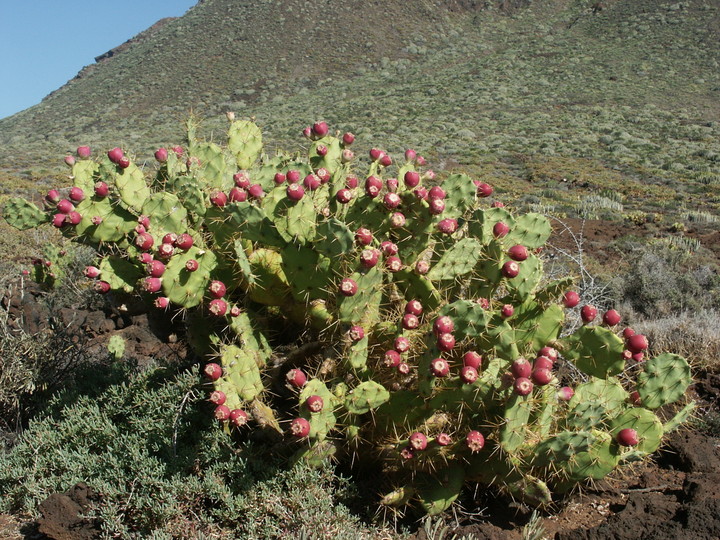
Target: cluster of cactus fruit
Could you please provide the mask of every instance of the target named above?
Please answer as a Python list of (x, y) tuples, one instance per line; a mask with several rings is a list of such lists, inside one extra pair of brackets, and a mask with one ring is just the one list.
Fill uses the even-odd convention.
[[(553, 492), (561, 493), (588, 479), (600, 479), (625, 462), (640, 459), (657, 450), (663, 435), (690, 417), (693, 402), (666, 420), (655, 414), (658, 408), (682, 399), (692, 379), (687, 361), (671, 352), (649, 357), (646, 337), (619, 327), (620, 314), (610, 309), (597, 321), (597, 308), (582, 303), (569, 278), (546, 280), (540, 251), (552, 232), (548, 218), (535, 213), (514, 215), (493, 199), (491, 185), (454, 173), (439, 184), (421, 156), (408, 149), (398, 163), (385, 150), (371, 149), (368, 160), (354, 159), (352, 133), (332, 134), (323, 121), (306, 128), (307, 154), (264, 156), (260, 129), (252, 121), (231, 119), (226, 146), (196, 141), (191, 121), (187, 147), (161, 148), (154, 155), (160, 165), (145, 173), (118, 147), (94, 161), (87, 146), (65, 160), (72, 169), (73, 187), (47, 193), (44, 210), (19, 198), (7, 202), (4, 217), (21, 230), (50, 222), (73, 240), (96, 246), (100, 263), (85, 270), (100, 293), (138, 294), (170, 316), (183, 313), (191, 343), (202, 358), (216, 417), (226, 428), (271, 430), (288, 443), (294, 461), (317, 462), (351, 456), (381, 461), (388, 478), (398, 486), (381, 498), (384, 506), (420, 505), (429, 515), (447, 510), (467, 482), (489, 483), (535, 506), (550, 503)], [(566, 310), (580, 308), (583, 325), (569, 335), (561, 336)], [(271, 346), (279, 319), (289, 321), (283, 334), (285, 356)], [(360, 178), (352, 171), (368, 167)]]

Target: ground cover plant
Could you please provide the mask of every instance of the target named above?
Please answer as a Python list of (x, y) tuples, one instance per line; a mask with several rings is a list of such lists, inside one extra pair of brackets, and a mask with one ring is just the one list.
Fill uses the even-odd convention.
[[(380, 463), (388, 487), (381, 503), (388, 507), (415, 506), (432, 515), (448, 510), (467, 482), (492, 484), (531, 505), (544, 506), (579, 483), (604, 477), (622, 464), (642, 459), (658, 449), (664, 435), (686, 420), (695, 406), (688, 403), (672, 418), (658, 417), (656, 409), (682, 399), (691, 380), (687, 360), (670, 352), (648, 356), (648, 338), (622, 326), (617, 310), (599, 311), (573, 291), (572, 277), (546, 279), (541, 251), (551, 232), (549, 220), (539, 213), (513, 214), (493, 197), (492, 186), (463, 174), (453, 174), (439, 182), (422, 157), (408, 148), (402, 157), (372, 147), (368, 167), (357, 173), (352, 133), (333, 133), (324, 121), (306, 128), (308, 153), (262, 154), (262, 133), (254, 123), (231, 116), (226, 147), (197, 139), (194, 119), (189, 119), (186, 145), (156, 150), (159, 167), (142, 171), (122, 148), (114, 148), (96, 160), (85, 145), (65, 161), (72, 167), (73, 187), (49, 190), (42, 209), (23, 199), (12, 199), (5, 205), (5, 219), (20, 229), (50, 223), (73, 240), (96, 247), (99, 260), (84, 271), (100, 294), (140, 295), (147, 303), (185, 321), (190, 343), (204, 360), (203, 372), (211, 383), (209, 395), (217, 421), (236, 441), (259, 435), (275, 443), (290, 463), (319, 465), (328, 459)], [(583, 323), (567, 335), (561, 335), (566, 309), (576, 309)], [(572, 385), (562, 385), (559, 368), (573, 371)]]

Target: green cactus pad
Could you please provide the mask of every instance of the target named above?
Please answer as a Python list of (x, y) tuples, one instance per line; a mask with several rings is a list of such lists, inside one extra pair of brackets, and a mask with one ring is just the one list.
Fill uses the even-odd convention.
[(545, 285), (535, 292), (535, 297), (536, 301), (542, 304), (553, 302), (557, 302), (572, 285), (574, 281), (570, 276), (562, 279), (555, 280)]
[(494, 238), (493, 229), (496, 223), (501, 222), (505, 223), (512, 230), (515, 224), (515, 220), (511, 214), (503, 208), (491, 208), (489, 209), (479, 209), (475, 210), (469, 223), (469, 233), (473, 236), (481, 239), (484, 245), (490, 243)]
[(579, 402), (567, 412), (566, 423), (568, 428), (580, 430), (588, 430), (601, 427), (603, 423), (607, 418), (605, 414), (606, 412), (603, 402), (597, 399)]
[(300, 302), (308, 302), (312, 300), (327, 298), (332, 281), (331, 261), (310, 248), (289, 244), (281, 252), (284, 273), (289, 284), (290, 284), (293, 297)]
[(141, 213), (150, 217), (151, 228), (147, 231), (151, 233), (156, 243), (159, 244), (165, 234), (170, 233), (180, 234), (186, 232), (186, 222), (187, 212), (180, 202), (177, 196), (173, 194), (164, 192), (152, 194), (143, 204)]
[(248, 296), (254, 301), (268, 306), (279, 306), (284, 304), (291, 291), (286, 277), (283, 270), (282, 256), (277, 252), (263, 247), (252, 252), (248, 258), (255, 279), (253, 284), (247, 287)]
[(272, 354), (272, 349), (266, 338), (260, 330), (253, 325), (253, 321), (247, 312), (242, 312), (237, 316), (231, 318), (230, 324), (230, 328), (238, 338), (240, 346), (251, 355), (253, 356), (258, 367), (262, 368), (270, 358)]
[(176, 183), (175, 193), (183, 206), (189, 212), (198, 216), (204, 216), (206, 212), (206, 203), (204, 193), (196, 183), (191, 181), (187, 181), (187, 177), (182, 177), (184, 181)]
[(544, 507), (552, 504), (552, 493), (545, 482), (533, 476), (525, 474), (521, 480), (507, 484), (506, 490), (512, 497), (521, 501), (534, 507)]
[(236, 264), (240, 271), (243, 280), (251, 286), (255, 284), (255, 278), (248, 258), (245, 251), (245, 247), (242, 240), (237, 240), (234, 242), (235, 260)]
[(539, 402), (537, 406), (539, 410), (534, 411), (532, 423), (536, 425), (536, 433), (542, 438), (546, 438), (552, 432), (558, 411), (557, 386), (553, 384), (550, 384), (542, 387)]
[(249, 169), (258, 158), (262, 150), (262, 133), (259, 127), (250, 121), (241, 120), (233, 122), (228, 131), (228, 148), (234, 155), (239, 169)]
[(521, 354), (530, 355), (556, 339), (561, 331), (564, 320), (565, 312), (559, 305), (553, 304), (544, 309), (541, 305), (533, 301), (529, 301), (516, 307), (512, 323), (517, 343), (523, 344)]
[[(309, 421), (311, 426), (309, 437), (321, 441), (325, 440), (329, 431), (334, 428), (336, 422), (336, 418), (333, 411), (335, 406), (335, 397), (323, 382), (318, 379), (310, 379), (300, 392), (298, 401), (300, 410), (300, 415)], [(307, 398), (313, 395), (317, 395), (321, 397), (324, 403), (322, 411), (315, 413), (310, 412), (304, 405)]]
[(345, 357), (349, 365), (354, 369), (359, 370), (363, 370), (367, 367), (368, 351), (368, 347), (369, 339), (367, 335), (359, 341), (348, 347)]
[(309, 447), (303, 447), (297, 451), (290, 461), (291, 466), (299, 463), (303, 463), (311, 467), (319, 467), (334, 457), (337, 451), (337, 443), (333, 441), (324, 440), (322, 441), (316, 441)]
[(115, 256), (107, 256), (102, 261), (99, 267), (100, 271), (100, 279), (110, 284), (111, 289), (116, 290), (121, 290), (128, 293), (133, 292), (137, 281), (143, 274), (140, 268), (125, 259)]
[(316, 239), (313, 245), (315, 250), (332, 259), (344, 254), (351, 250), (354, 244), (354, 233), (342, 222), (334, 218), (330, 219), (318, 225), (316, 231)]
[(410, 485), (395, 489), (381, 498), (380, 504), (385, 506), (400, 507), (405, 506), (413, 497), (416, 491), (414, 487)]
[(525, 261), (519, 263), (519, 274), (515, 277), (510, 279), (506, 279), (505, 284), (509, 294), (517, 302), (521, 303), (527, 300), (538, 285), (543, 277), (543, 268), (542, 261), (531, 253)]
[[(76, 226), (75, 233), (86, 238), (93, 243), (106, 243), (113, 242), (120, 243), (127, 239), (128, 234), (137, 226), (137, 217), (127, 210), (118, 205), (113, 205), (108, 198), (100, 199), (94, 198), (87, 198), (78, 204), (76, 210), (82, 215), (82, 221)], [(103, 219), (99, 225), (92, 224), (95, 217)]]
[(268, 246), (285, 247), (286, 242), (278, 232), (273, 223), (266, 215), (264, 211), (258, 207), (248, 202), (243, 202), (230, 206), (229, 213), (235, 225), (239, 230), (243, 238), (256, 242), (260, 242)]
[(601, 378), (606, 378), (612, 375), (616, 375), (622, 371), (625, 365), (625, 361), (622, 355), (624, 348), (624, 341), (607, 328), (592, 326), (583, 326), (571, 335), (561, 340), (563, 354), (567, 359), (572, 360), (579, 369), (588, 375)]
[(255, 358), (243, 349), (234, 345), (225, 345), (221, 350), (221, 363), (224, 374), (222, 378), (231, 383), (233, 393), (236, 394), (241, 401), (251, 401), (260, 395), (264, 388), (262, 382), (258, 365)]
[(681, 425), (689, 420), (692, 416), (697, 407), (697, 402), (692, 401), (684, 407), (672, 418), (663, 425), (663, 429), (664, 433), (668, 433), (676, 429)]
[(437, 281), (446, 280), (453, 280), (460, 276), (466, 275), (472, 271), (480, 258), (482, 247), (481, 242), (475, 238), (463, 238), (455, 243), (447, 250), (436, 264), (431, 269), (427, 276), (428, 279)]
[[(326, 136), (312, 143), (309, 150), (309, 157), (312, 167), (316, 170), (320, 168), (326, 168), (331, 174), (336, 172), (341, 166), (342, 150), (340, 142), (336, 137)], [(317, 152), (317, 148), (322, 145), (328, 149), (326, 155), (320, 156)]]
[(614, 378), (606, 379), (595, 379), (577, 386), (574, 394), (568, 405), (568, 412), (567, 421), (569, 426), (581, 429), (591, 429), (597, 424), (613, 418), (622, 412), (628, 400), (628, 395), (618, 380)]
[(348, 412), (359, 415), (364, 414), (380, 406), (388, 401), (390, 397), (390, 393), (379, 383), (372, 381), (365, 381), (349, 392), (344, 401), (344, 405)]
[(314, 240), (316, 232), (316, 224), (315, 220), (316, 214), (314, 206), (313, 198), (309, 196), (304, 196), (300, 201), (292, 201), (286, 197), (275, 206), (273, 221), (277, 230), (286, 242), (299, 242), (304, 244), (308, 244)]
[(11, 198), (6, 203), (4, 207), (3, 214), (4, 219), (13, 227), (20, 230), (25, 230), (39, 226), (41, 224), (49, 221), (48, 216), (43, 212), (33, 203), (20, 198)]
[(511, 453), (517, 449), (525, 442), (527, 433), (527, 427), (532, 408), (531, 396), (521, 396), (516, 394), (512, 394), (507, 401), (504, 414), (505, 421), (501, 426), (499, 434), (501, 447), (507, 452)]
[(130, 210), (137, 213), (141, 213), (142, 207), (145, 202), (151, 195), (150, 190), (146, 184), (144, 176), (141, 170), (132, 162), (127, 168), (121, 169), (116, 173), (114, 178), (115, 186), (120, 197), (121, 203)]
[(394, 281), (398, 286), (406, 299), (418, 299), (427, 310), (434, 310), (441, 304), (442, 299), (440, 294), (433, 284), (427, 277), (419, 275), (406, 268), (394, 274)]
[(588, 431), (563, 431), (551, 437), (540, 442), (534, 449), (532, 453), (532, 465), (539, 467), (546, 467), (551, 465), (556, 462), (566, 462), (571, 460), (576, 454), (588, 451), (596, 439), (592, 432)]
[(465, 479), (465, 471), (460, 465), (454, 465), (438, 471), (433, 474), (421, 474), (417, 479), (417, 497), (422, 507), (428, 515), (433, 516), (443, 512), (452, 505), (459, 495), (462, 489)]
[(548, 218), (538, 213), (528, 213), (515, 219), (515, 224), (511, 228), (510, 232), (504, 240), (507, 246), (518, 244), (523, 245), (529, 249), (535, 249), (544, 245), (552, 233), (552, 229)]
[(200, 169), (197, 177), (199, 185), (206, 189), (211, 190), (215, 189), (226, 191), (232, 187), (232, 176), (229, 174), (227, 164), (222, 149), (217, 145), (213, 143), (201, 143), (194, 146), (192, 150), (192, 157), (197, 157), (200, 161)]
[(434, 411), (428, 410), (425, 406), (425, 401), (416, 391), (400, 390), (391, 393), (389, 400), (378, 408), (376, 416), (379, 427), (387, 431), (393, 430), (395, 426), (406, 425), (414, 425), (431, 416)]
[[(163, 292), (173, 303), (186, 308), (194, 307), (200, 304), (209, 284), (211, 272), (217, 267), (217, 256), (210, 250), (201, 250), (193, 245), (188, 251), (174, 255), (167, 263), (162, 279), (162, 286)], [(193, 272), (187, 271), (186, 264), (191, 258), (199, 262), (199, 268)]]
[(353, 296), (348, 297), (339, 295), (338, 304), (338, 311), (340, 320), (352, 324), (358, 324), (364, 327), (369, 327), (379, 320), (380, 303), (382, 298), (382, 272), (375, 266), (364, 274), (356, 272), (349, 277), (357, 282), (358, 292)]
[(442, 188), (446, 191), (445, 208), (442, 214), (442, 218), (450, 218), (457, 219), (466, 213), (474, 203), (477, 189), (472, 180), (467, 174), (451, 174), (442, 184)]
[(93, 192), (95, 183), (95, 176), (99, 168), (98, 164), (96, 162), (89, 160), (77, 160), (72, 168), (73, 185), (80, 188), (88, 195)]
[(605, 432), (594, 430), (592, 432), (595, 439), (587, 451), (577, 453), (564, 463), (556, 461), (554, 465), (560, 467), (569, 480), (573, 483), (567, 484), (560, 484), (559, 488), (561, 491), (572, 486), (574, 482), (578, 482), (588, 479), (602, 479), (616, 467), (619, 461), (619, 448), (612, 440), (611, 436)]
[(685, 359), (677, 355), (669, 353), (663, 353), (646, 361), (643, 372), (638, 375), (638, 382), (637, 389), (644, 407), (654, 409), (666, 404), (674, 402), (684, 395), (688, 387), (692, 382), (690, 367)]
[(629, 428), (636, 430), (640, 441), (638, 445), (632, 450), (648, 454), (653, 452), (659, 448), (664, 431), (661, 421), (654, 413), (647, 409), (639, 407), (637, 408), (629, 408), (619, 415), (614, 418), (609, 425), (613, 440), (622, 429)]

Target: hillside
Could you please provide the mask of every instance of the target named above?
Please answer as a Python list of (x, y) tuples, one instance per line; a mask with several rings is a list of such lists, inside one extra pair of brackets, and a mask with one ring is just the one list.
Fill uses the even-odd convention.
[[(676, 191), (685, 192), (687, 207), (695, 211), (716, 210), (720, 196), (720, 1), (700, 0), (683, 2), (547, 0), (532, 2), (425, 1), (413, 3), (368, 1), (339, 4), (323, 0), (257, 1), (204, 0), (178, 19), (171, 20), (91, 68), (37, 105), (0, 122), (0, 168), (25, 169), (26, 181), (56, 172), (59, 155), (85, 143), (101, 149), (120, 144), (145, 157), (156, 147), (182, 138), (181, 123), (191, 110), (206, 118), (204, 134), (211, 137), (224, 127), (224, 110), (257, 118), (270, 142), (294, 149), (300, 128), (321, 117), (338, 129), (352, 129), (366, 147), (381, 139), (394, 152), (412, 144), (431, 157), (437, 169), (459, 166), (496, 177), (501, 189), (515, 198), (529, 191), (515, 180), (531, 180), (535, 189), (552, 188), (566, 181), (585, 188), (618, 191), (632, 208), (638, 198), (654, 202), (643, 210), (665, 211), (663, 205), (677, 205)], [(577, 204), (577, 195), (565, 202)]]

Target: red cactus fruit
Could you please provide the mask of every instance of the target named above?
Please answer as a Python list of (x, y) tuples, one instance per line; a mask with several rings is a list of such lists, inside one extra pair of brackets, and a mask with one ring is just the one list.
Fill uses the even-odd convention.
[(406, 313), (410, 313), (414, 315), (419, 316), (423, 314), (423, 308), (422, 304), (419, 300), (413, 299), (406, 303), (404, 311)]
[(70, 224), (71, 225), (78, 225), (82, 220), (82, 216), (76, 211), (71, 211), (66, 217), (66, 223)]
[(475, 368), (478, 372), (481, 368), (482, 362), (482, 356), (474, 351), (467, 351), (463, 356), (463, 365), (466, 366)]
[(395, 178), (388, 178), (385, 182), (386, 188), (388, 192), (396, 193), (399, 186), (398, 180)]
[(265, 195), (263, 188), (260, 184), (252, 184), (247, 188), (248, 196), (252, 198), (257, 200), (262, 199)]
[(170, 306), (170, 301), (168, 297), (157, 297), (154, 301), (154, 306), (159, 309), (166, 309)]
[(574, 390), (568, 386), (564, 386), (559, 389), (557, 393), (558, 399), (562, 401), (569, 401), (574, 395)]
[(520, 270), (519, 264), (515, 261), (506, 261), (503, 265), (501, 269), (501, 273), (507, 278), (511, 279), (515, 277), (519, 274)]
[(403, 175), (403, 180), (406, 187), (410, 189), (414, 188), (418, 186), (420, 182), (420, 176), (418, 172), (414, 171), (408, 171)]
[(541, 348), (538, 354), (538, 356), (545, 356), (552, 360), (553, 362), (557, 360), (558, 358), (558, 351), (554, 348), (550, 346), (546, 346), (542, 348)]
[(430, 265), (428, 261), (424, 260), (420, 260), (418, 261), (417, 261), (414, 269), (416, 273), (420, 275), (424, 275), (428, 273), (430, 269)]
[(383, 362), (386, 367), (397, 367), (401, 362), (401, 356), (399, 352), (395, 350), (389, 350), (385, 352)]
[(124, 169), (130, 166), (130, 162), (129, 158), (125, 157), (123, 157), (118, 161), (117, 165), (121, 168)]
[(324, 402), (321, 396), (317, 395), (311, 395), (306, 399), (305, 404), (308, 410), (314, 413), (321, 412), (324, 406)]
[(82, 159), (87, 159), (90, 157), (91, 153), (91, 148), (88, 146), (81, 146), (77, 147), (76, 152), (77, 156)]
[(417, 155), (416, 150), (412, 149), (409, 148), (405, 150), (404, 156), (407, 161), (413, 161), (416, 159)]
[(428, 443), (426, 435), (420, 432), (415, 432), (410, 435), (409, 440), (409, 444), (413, 450), (417, 451), (421, 451), (426, 449)]
[(526, 378), (530, 377), (532, 371), (532, 367), (530, 363), (527, 359), (523, 357), (519, 357), (512, 363), (510, 369), (512, 374), (515, 379), (522, 378)]
[(400, 228), (404, 227), (406, 223), (406, 219), (405, 215), (401, 212), (394, 212), (390, 217), (390, 223), (391, 227), (396, 228)]
[(63, 199), (58, 202), (56, 207), (59, 213), (65, 214), (69, 214), (70, 212), (74, 210), (74, 205), (69, 199)]
[(160, 278), (164, 274), (165, 270), (165, 264), (158, 260), (154, 260), (147, 264), (146, 268), (147, 272), (151, 277)]
[(430, 369), (432, 374), (436, 377), (445, 377), (448, 375), (450, 370), (448, 362), (442, 358), (436, 358), (431, 361)]
[(431, 200), (434, 199), (445, 199), (446, 197), (446, 192), (441, 187), (437, 186), (434, 186), (429, 189), (428, 194), (428, 195)]
[(479, 431), (474, 430), (470, 431), (466, 437), (466, 444), (469, 449), (472, 453), (479, 452), (484, 446), (485, 442), (484, 437)]
[(248, 420), (248, 414), (244, 410), (240, 409), (233, 409), (230, 413), (228, 420), (236, 427), (241, 427), (247, 424)]
[(220, 421), (224, 421), (228, 420), (231, 412), (227, 406), (223, 405), (220, 405), (215, 408), (214, 413), (215, 418)]
[(300, 369), (295, 368), (288, 371), (286, 375), (286, 379), (289, 384), (294, 387), (298, 388), (302, 388), (307, 382), (307, 377), (305, 373)]
[(98, 181), (94, 186), (94, 192), (96, 196), (102, 198), (106, 197), (109, 193), (109, 187), (106, 183), (102, 181)]
[(602, 317), (604, 324), (611, 326), (615, 326), (620, 323), (622, 318), (618, 312), (614, 309), (610, 309), (604, 313)]
[(389, 167), (392, 163), (392, 159), (388, 154), (384, 154), (379, 160), (380, 165), (384, 167)]
[(288, 183), (296, 183), (300, 181), (301, 177), (301, 173), (297, 170), (292, 169), (287, 171), (286, 175), (286, 179)]
[(637, 353), (633, 353), (632, 355), (632, 359), (637, 362), (643, 362), (645, 358), (645, 356), (643, 352), (639, 352)]
[(410, 347), (410, 342), (408, 338), (404, 336), (399, 336), (395, 338), (393, 346), (395, 350), (401, 353), (407, 352)]
[(414, 458), (414, 451), (412, 447), (408, 445), (408, 446), (404, 447), (400, 452), (400, 457), (405, 460), (409, 460)]
[(481, 182), (476, 183), (477, 191), (477, 196), (484, 198), (489, 197), (493, 192), (493, 188), (489, 184)]
[(316, 137), (321, 138), (327, 135), (329, 131), (329, 128), (327, 123), (323, 121), (317, 121), (312, 126), (312, 132)]
[(203, 372), (207, 378), (213, 381), (218, 380), (222, 376), (223, 372), (222, 368), (219, 364), (215, 363), (208, 363), (204, 368)]
[(514, 390), (515, 393), (521, 396), (527, 395), (531, 393), (533, 389), (533, 385), (532, 381), (528, 378), (524, 377), (519, 377), (521, 378), (516, 378), (513, 384)]
[(297, 438), (303, 438), (308, 436), (310, 432), (311, 427), (309, 421), (302, 417), (298, 417), (293, 420), (290, 425), (290, 434)]
[(360, 262), (363, 267), (367, 268), (371, 268), (377, 265), (380, 255), (380, 251), (374, 248), (367, 248), (363, 249), (360, 255)]
[(336, 200), (342, 204), (346, 204), (350, 202), (353, 198), (353, 193), (351, 189), (344, 188), (339, 190), (336, 194)]
[(199, 264), (197, 260), (193, 259), (190, 259), (186, 262), (185, 266), (186, 270), (190, 272), (194, 272), (198, 270), (199, 268)]
[(635, 335), (635, 331), (631, 328), (630, 327), (627, 327), (623, 330), (622, 334), (624, 338), (626, 340)]
[(155, 151), (154, 156), (157, 161), (161, 163), (165, 163), (167, 161), (168, 157), (168, 152), (166, 148), (159, 148)]
[(45, 199), (47, 202), (52, 203), (57, 203), (61, 200), (59, 191), (56, 189), (50, 189), (47, 193)]
[(357, 342), (361, 340), (365, 337), (365, 333), (363, 327), (358, 325), (354, 325), (349, 329), (348, 334), (352, 341)]
[(238, 306), (237, 305), (233, 305), (230, 310), (230, 313), (231, 317), (237, 317), (242, 313), (242, 309)]
[(554, 363), (551, 358), (542, 355), (535, 358), (533, 364), (533, 368), (536, 369), (540, 368), (547, 369), (552, 369)]
[(355, 140), (355, 136), (354, 134), (350, 132), (345, 132), (342, 137), (342, 141), (343, 145), (347, 146), (351, 145), (354, 141)]
[(105, 281), (98, 281), (94, 284), (93, 288), (96, 293), (101, 294), (105, 294), (109, 292), (111, 288), (109, 283)]
[(456, 219), (446, 218), (437, 223), (437, 227), (440, 232), (444, 234), (451, 234), (455, 232), (458, 227), (458, 223)]
[(119, 164), (120, 160), (124, 157), (124, 153), (122, 149), (118, 147), (116, 147), (108, 151), (107, 155), (111, 162), (116, 163), (114, 164)]
[(69, 197), (72, 201), (76, 202), (80, 202), (85, 199), (85, 194), (83, 190), (81, 188), (77, 187), (72, 187), (69, 193)]
[(227, 312), (227, 303), (223, 299), (219, 298), (214, 298), (216, 299), (211, 300), (209, 304), (208, 309), (211, 314), (215, 316), (220, 317), (224, 316)]
[(409, 364), (405, 363), (406, 362), (401, 362), (396, 368), (399, 373), (403, 375), (407, 375), (409, 374), (411, 369)]
[(209, 400), (210, 401), (216, 405), (223, 405), (226, 401), (226, 396), (224, 392), (217, 390), (213, 391), (210, 395)]
[(434, 215), (438, 215), (443, 213), (445, 209), (445, 203), (443, 199), (430, 199), (428, 205), (429, 203), (429, 212)]
[(162, 287), (162, 279), (155, 277), (146, 277), (142, 282), (142, 286), (143, 290), (149, 293), (155, 293), (159, 291)]
[(454, 323), (451, 317), (447, 316), (442, 316), (434, 320), (433, 326), (433, 330), (436, 335), (452, 333), (455, 329)]
[(540, 386), (544, 386), (550, 383), (553, 379), (553, 374), (549, 369), (545, 368), (535, 368), (531, 375), (532, 380), (536, 385)]
[(210, 196), (210, 200), (212, 204), (218, 207), (224, 207), (227, 203), (228, 199), (227, 195), (223, 192), (218, 190), (213, 192)]
[(635, 446), (639, 444), (639, 438), (636, 430), (631, 428), (626, 428), (619, 431), (616, 436), (616, 441), (622, 446), (626, 446), (631, 447)]
[(389, 256), (397, 255), (399, 251), (398, 245), (388, 240), (381, 242), (381, 249), (384, 255)]
[(385, 265), (388, 271), (393, 273), (398, 272), (403, 268), (402, 262), (400, 258), (396, 256), (389, 256), (385, 261)]
[(395, 209), (400, 206), (402, 201), (400, 197), (397, 193), (390, 192), (385, 195), (383, 199), (383, 203), (387, 209)]
[(243, 202), (247, 201), (248, 197), (248, 192), (244, 189), (236, 186), (231, 188), (228, 194), (228, 198), (230, 202)]
[(323, 145), (317, 145), (315, 150), (316, 150), (317, 155), (321, 157), (325, 157), (327, 155), (328, 151), (328, 150), (327, 146)]
[(370, 230), (366, 228), (362, 227), (357, 230), (355, 234), (355, 238), (356, 242), (360, 245), (366, 246), (371, 244), (373, 240), (373, 236)]
[(502, 317), (504, 318), (508, 318), (513, 316), (514, 314), (514, 308), (515, 307), (510, 304), (507, 304), (503, 305), (500, 311)]
[(647, 350), (649, 345), (646, 336), (641, 334), (634, 334), (626, 340), (627, 347), (631, 352), (635, 353), (639, 353)]
[(597, 309), (593, 306), (589, 304), (585, 304), (581, 309), (581, 318), (584, 324), (588, 324), (596, 318), (597, 314)]
[(250, 179), (249, 175), (247, 171), (240, 171), (232, 176), (236, 187), (243, 189), (247, 189), (250, 185)]
[(439, 446), (447, 446), (451, 444), (452, 440), (449, 434), (445, 433), (441, 433), (436, 436), (435, 441)]
[(149, 216), (145, 215), (140, 215), (137, 220), (138, 224), (146, 229), (146, 230), (150, 228), (150, 220)]
[(344, 278), (341, 282), (339, 287), (340, 293), (347, 297), (353, 296), (357, 293), (358, 289), (357, 282), (350, 278)]
[(189, 250), (193, 245), (194, 242), (193, 237), (186, 233), (182, 233), (184, 234), (179, 235), (176, 243), (176, 247), (185, 251)]
[(287, 186), (286, 190), (286, 194), (289, 199), (294, 201), (298, 201), (304, 198), (305, 190), (302, 184), (296, 183), (292, 183)]
[(628, 399), (630, 403), (634, 405), (635, 406), (642, 406), (642, 400), (640, 395), (638, 391), (635, 391), (631, 392)]
[(354, 176), (347, 176), (345, 180), (345, 184), (346, 188), (351, 189), (353, 189), (357, 188), (358, 184), (358, 178)]
[(449, 333), (440, 334), (437, 338), (437, 346), (440, 351), (447, 352), (451, 351), (455, 347), (456, 341), (453, 335)]
[(417, 316), (411, 313), (407, 313), (403, 316), (402, 323), (402, 327), (405, 329), (410, 330), (418, 328), (420, 322)]
[(461, 368), (460, 373), (460, 377), (463, 382), (467, 384), (472, 384), (478, 379), (479, 375), (477, 369), (474, 367), (465, 365)]
[(529, 255), (529, 251), (524, 245), (516, 244), (508, 249), (507, 253), (510, 258), (516, 261), (523, 261), (527, 259)]
[(493, 235), (497, 238), (501, 238), (506, 236), (510, 231), (510, 229), (508, 225), (501, 221), (498, 221), (493, 227)]
[(424, 187), (420, 186), (413, 191), (414, 195), (419, 199), (428, 201), (428, 190)]
[(566, 308), (573, 308), (578, 305), (580, 301), (580, 297), (577, 292), (573, 291), (567, 291), (563, 297), (563, 303)]
[(217, 299), (222, 298), (226, 294), (227, 290), (225, 285), (222, 281), (216, 280), (212, 280), (209, 286), (209, 291), (212, 297)]
[(94, 279), (100, 276), (100, 269), (94, 266), (87, 266), (84, 271), (84, 274), (87, 278)]

